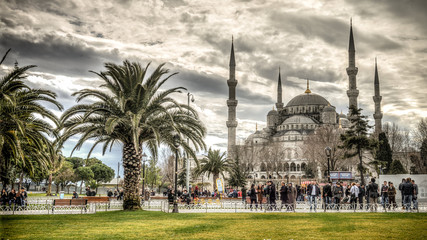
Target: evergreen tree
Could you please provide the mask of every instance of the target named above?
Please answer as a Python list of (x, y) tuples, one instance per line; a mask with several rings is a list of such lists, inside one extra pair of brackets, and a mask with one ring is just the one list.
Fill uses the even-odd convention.
[(365, 169), (363, 166), (362, 155), (364, 150), (373, 150), (377, 144), (376, 140), (368, 137), (368, 130), (373, 127), (368, 124), (367, 117), (360, 114), (362, 109), (357, 109), (351, 106), (350, 110), (351, 114), (350, 120), (351, 124), (349, 129), (345, 133), (341, 135), (341, 139), (343, 143), (339, 147), (346, 150), (344, 157), (347, 158), (358, 156), (359, 160), (359, 164), (358, 168), (360, 173), (361, 179), (361, 184), (365, 184), (364, 174)]
[(240, 164), (239, 158), (237, 157), (235, 161), (232, 165), (230, 173), (230, 177), (228, 181), (229, 185), (233, 187), (241, 187), (245, 186), (246, 182), (247, 175), (243, 170)]
[(389, 169), (388, 173), (395, 174), (406, 174), (407, 172), (400, 161), (398, 160), (394, 160), (390, 165), (390, 171)]
[(392, 155), (392, 151), (390, 147), (388, 139), (385, 133), (381, 132), (378, 137), (379, 144), (378, 147), (377, 151), (375, 155), (375, 160), (380, 164), (385, 167), (385, 169), (384, 173), (390, 173), (391, 167), (392, 161), (393, 163)]

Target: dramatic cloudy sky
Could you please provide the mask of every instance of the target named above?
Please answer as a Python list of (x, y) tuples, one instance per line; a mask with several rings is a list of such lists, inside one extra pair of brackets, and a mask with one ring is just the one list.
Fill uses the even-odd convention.
[[(225, 123), (228, 114), (226, 109), (228, 68), (231, 38), (234, 34), (238, 84), (237, 91), (238, 138), (242, 139), (255, 130), (256, 123), (261, 127), (265, 126), (267, 112), (272, 109), (275, 102), (279, 65), (282, 70), (284, 103), (305, 90), (305, 79), (310, 78), (312, 91), (325, 97), (340, 111), (347, 112), (348, 99), (346, 95), (349, 80), (346, 74), (349, 22), (352, 16), (356, 49), (356, 63), (359, 69), (357, 80), (360, 106), (371, 119), (374, 108), (372, 98), (373, 93), (374, 57), (378, 58), (384, 121), (397, 122), (401, 127), (410, 128), (422, 117), (427, 117), (426, 91), (427, 87), (427, 0), (400, 0), (316, 1), (312, 0), (252, 1), (248, 0), (234, 1), (221, 0), (211, 1), (165, 0), (137, 1), (115, 1), (111, 0), (87, 1), (80, 0), (70, 1), (0, 0), (0, 53), (4, 53), (10, 47), (12, 51), (4, 65), (0, 67), (1, 75), (8, 71), (17, 59), (20, 66), (34, 64), (38, 66), (29, 73), (28, 80), (31, 86), (56, 91), (59, 101), (67, 108), (76, 103), (71, 93), (80, 89), (97, 87), (101, 82), (88, 70), (102, 71), (104, 62), (121, 63), (125, 58), (146, 64), (151, 61), (153, 67), (164, 61), (173, 72), (180, 72), (169, 83), (167, 87), (184, 86), (196, 97), (193, 106), (197, 108), (208, 130), (206, 141), (209, 146), (225, 150), (227, 131)], [(121, 158), (119, 146), (104, 157), (97, 151), (94, 155), (114, 167)], [(64, 153), (69, 154), (75, 141), (71, 140), (65, 146)], [(88, 145), (74, 155), (86, 156)], [(187, 99), (184, 93), (175, 97), (184, 104)]]

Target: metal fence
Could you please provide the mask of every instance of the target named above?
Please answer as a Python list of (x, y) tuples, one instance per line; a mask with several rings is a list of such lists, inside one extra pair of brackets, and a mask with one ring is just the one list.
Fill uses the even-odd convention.
[[(225, 212), (229, 213), (246, 212), (256, 212), (260, 213), (273, 212), (298, 212), (302, 213), (311, 212), (394, 212), (406, 212), (407, 210), (400, 204), (396, 205), (384, 204), (350, 204), (346, 203), (340, 204), (332, 204), (326, 205), (322, 202), (317, 202), (315, 205), (308, 202), (297, 202), (294, 204), (250, 204), (239, 201), (218, 200), (193, 204), (186, 204), (178, 203), (179, 212), (186, 213), (200, 213)], [(8, 205), (0, 206), (0, 215), (21, 215), (44, 214), (91, 214), (104, 211), (115, 211), (123, 209), (123, 201), (116, 200), (112, 200), (108, 203), (92, 203), (82, 206), (53, 206), (53, 199), (37, 198), (29, 199), (24, 206), (12, 205)], [(142, 202), (142, 209), (150, 211), (162, 211), (167, 213), (171, 213), (173, 209), (173, 205), (164, 200), (150, 200)], [(427, 203), (419, 203), (417, 208), (407, 208), (411, 212), (427, 212)]]

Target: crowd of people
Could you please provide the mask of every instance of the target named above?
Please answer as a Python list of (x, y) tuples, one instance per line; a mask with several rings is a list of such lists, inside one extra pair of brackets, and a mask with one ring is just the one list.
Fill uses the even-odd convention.
[[(239, 191), (236, 189), (226, 189), (225, 196), (233, 198), (241, 198), (244, 203), (248, 203), (250, 209), (262, 209), (267, 203), (267, 210), (279, 210), (275, 201), (279, 199), (281, 204), (281, 208), (285, 208), (289, 211), (295, 210), (295, 203), (307, 201), (310, 206), (310, 211), (316, 211), (320, 202), (323, 208), (340, 210), (344, 204), (348, 204), (349, 209), (367, 209), (371, 211), (376, 211), (379, 203), (386, 209), (396, 209), (398, 206), (396, 202), (396, 194), (400, 192), (402, 201), (401, 204), (402, 208), (407, 211), (418, 210), (418, 204), (417, 198), (418, 194), (418, 187), (414, 180), (408, 178), (403, 180), (397, 187), (391, 182), (384, 181), (380, 187), (376, 181), (373, 177), (366, 186), (362, 184), (354, 182), (350, 183), (341, 181), (333, 182), (328, 182), (321, 187), (315, 180), (306, 185), (299, 186), (283, 182), (280, 183), (280, 189), (275, 185), (273, 181), (267, 181), (266, 185), (261, 184), (257, 186), (253, 183), (249, 190), (244, 187)], [(207, 190), (201, 191), (197, 188), (191, 189), (190, 193), (185, 190), (182, 192), (178, 190), (178, 200), (183, 203), (189, 204), (195, 199), (202, 197), (218, 197), (221, 195), (216, 191), (210, 192)], [(168, 201), (172, 204), (174, 200), (174, 191), (170, 185), (168, 189), (165, 193), (168, 197)]]
[(26, 188), (21, 188), (20, 191), (16, 191), (15, 189), (11, 189), (9, 192), (7, 188), (3, 188), (1, 194), (1, 196), (0, 201), (2, 206), (6, 206), (7, 205), (12, 206), (12, 205), (16, 206), (20, 206), (25, 207), (27, 203), (27, 193), (25, 189)]

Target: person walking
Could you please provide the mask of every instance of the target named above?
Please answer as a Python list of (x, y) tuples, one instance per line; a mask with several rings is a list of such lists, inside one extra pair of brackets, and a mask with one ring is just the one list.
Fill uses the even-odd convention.
[(317, 202), (316, 200), (319, 195), (320, 197), (320, 190), (319, 185), (318, 185), (316, 180), (314, 180), (314, 181), (312, 184), (308, 185), (307, 190), (307, 195), (309, 199), (310, 205), (310, 213), (312, 210), (314, 204), (314, 211), (317, 212)]
[(384, 181), (382, 186), (381, 189), (381, 203), (384, 209), (385, 208), (386, 208), (388, 204), (388, 192), (389, 186), (387, 185), (387, 181)]
[(394, 187), (392, 182), (389, 182), (388, 194), (389, 202), (389, 209), (390, 209), (392, 205), (394, 210), (397, 206), (395, 199), (396, 193), (396, 188)]
[(377, 203), (379, 194), (378, 191), (378, 184), (375, 183), (375, 178), (372, 178), (371, 181), (372, 182), (368, 185), (369, 195), (370, 209), (372, 213), (375, 208), (375, 212), (377, 212)]
[(413, 204), (413, 208), (414, 210), (418, 210), (418, 203), (417, 199), (418, 191), (418, 187), (416, 183), (415, 185), (415, 180), (412, 180), (413, 190), (414, 188), (413, 193), (412, 200)]
[(356, 209), (357, 205), (357, 199), (359, 195), (359, 188), (354, 181), (351, 185), (350, 192), (350, 201), (351, 207), (352, 209)]
[(411, 178), (407, 178), (406, 181), (407, 182), (403, 184), (402, 189), (404, 196), (404, 201), (405, 207), (407, 212), (411, 210), (411, 207), (412, 197), (414, 193), (414, 189), (413, 185), (411, 181)]
[(252, 183), (251, 188), (249, 191), (250, 203), (250, 208), (252, 212), (253, 207), (253, 203), (255, 203), (256, 209), (256, 211), (258, 207), (257, 198), (257, 193), (255, 188), (255, 184), (253, 184)]
[(331, 203), (332, 197), (332, 189), (331, 184), (333, 183), (329, 181), (323, 188), (323, 193), (322, 195), (324, 199), (325, 209), (329, 208)]

